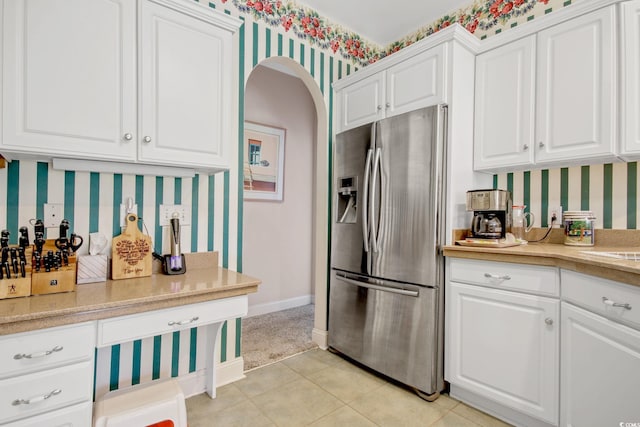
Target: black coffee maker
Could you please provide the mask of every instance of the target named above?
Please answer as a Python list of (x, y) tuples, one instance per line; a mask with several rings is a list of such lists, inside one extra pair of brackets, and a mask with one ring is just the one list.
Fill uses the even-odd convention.
[(468, 211), (473, 211), (473, 218), (471, 224), (471, 237), (485, 239), (500, 239), (505, 237), (506, 233), (511, 231), (512, 205), (512, 199), (511, 192), (504, 190), (490, 190), (473, 190), (467, 192), (466, 207)]

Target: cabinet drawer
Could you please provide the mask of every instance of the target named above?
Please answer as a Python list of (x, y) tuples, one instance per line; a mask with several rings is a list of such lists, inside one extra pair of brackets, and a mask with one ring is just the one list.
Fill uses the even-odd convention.
[(610, 319), (626, 323), (640, 330), (640, 287), (626, 284), (562, 269), (562, 298)]
[(450, 281), (532, 293), (541, 295), (554, 296), (559, 296), (559, 274), (557, 268), (519, 264), (452, 258), (447, 258), (449, 267), (447, 273)]
[(92, 359), (95, 346), (95, 323), (85, 323), (74, 325), (16, 334), (0, 337), (0, 379), (19, 375), (78, 361)]
[(0, 381), (0, 423), (12, 421), (81, 402), (90, 402), (92, 397), (93, 364), (90, 360), (76, 364), (29, 374)]
[(65, 408), (20, 420), (3, 426), (4, 427), (40, 427), (44, 426), (51, 427), (86, 427), (91, 425), (93, 404), (89, 401), (84, 403)]
[(183, 306), (162, 310), (125, 316), (98, 321), (98, 333), (97, 346), (101, 347), (167, 333), (198, 326), (223, 321), (229, 319), (246, 315), (248, 308), (248, 299), (245, 295)]

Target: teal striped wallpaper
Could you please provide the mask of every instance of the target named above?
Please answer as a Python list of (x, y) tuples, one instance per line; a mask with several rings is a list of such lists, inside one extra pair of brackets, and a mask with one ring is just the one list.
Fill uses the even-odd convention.
[[(242, 143), (234, 147), (237, 162), (226, 172), (210, 176), (197, 175), (193, 178), (186, 178), (63, 171), (54, 170), (46, 163), (31, 161), (13, 161), (4, 169), (0, 169), (0, 228), (10, 228), (12, 241), (16, 243), (19, 226), (28, 224), (30, 219), (43, 217), (45, 203), (63, 203), (65, 218), (69, 219), (72, 231), (87, 238), (90, 232), (99, 232), (109, 237), (119, 234), (119, 205), (132, 196), (138, 205), (138, 212), (154, 242), (154, 250), (163, 253), (169, 250), (169, 232), (156, 224), (160, 204), (187, 204), (191, 206), (191, 226), (183, 226), (182, 247), (185, 252), (219, 250), (222, 266), (242, 272)], [(204, 368), (204, 346), (207, 341), (206, 329), (196, 328), (190, 330), (159, 336), (96, 350), (96, 397), (125, 386), (189, 374)], [(237, 59), (239, 104), (237, 138), (243, 141), (244, 103), (244, 88), (252, 69), (264, 59), (273, 56), (288, 58), (300, 65), (311, 75), (323, 94), (329, 118), (333, 102), (331, 85), (335, 79), (350, 74), (352, 65), (330, 52), (310, 45), (293, 34), (254, 20), (252, 16), (242, 14), (230, 4), (226, 6), (219, 0), (202, 3), (238, 17), (245, 22), (236, 35), (239, 52)], [(224, 324), (216, 345), (218, 357), (215, 362), (222, 365), (241, 356), (241, 318)], [(79, 252), (86, 253), (86, 245)]]
[(555, 206), (562, 206), (563, 211), (570, 210), (592, 210), (596, 216), (595, 227), (601, 229), (638, 229), (640, 208), (638, 194), (638, 179), (637, 162), (619, 163), (524, 171), (494, 175), (494, 187), (512, 191), (514, 203), (527, 205), (527, 210), (533, 213), (538, 227), (548, 227), (548, 210)]

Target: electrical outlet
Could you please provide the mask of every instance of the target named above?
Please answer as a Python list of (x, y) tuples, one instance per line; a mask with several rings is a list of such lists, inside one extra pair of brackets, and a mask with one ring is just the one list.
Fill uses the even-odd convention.
[(52, 228), (59, 227), (61, 221), (64, 219), (63, 214), (64, 208), (63, 204), (59, 204), (46, 203), (44, 206), (44, 218), (43, 220), (45, 228)]
[[(120, 227), (124, 227), (128, 224), (126, 224), (127, 206), (126, 204), (120, 204)], [(134, 204), (131, 209), (131, 212), (137, 215), (138, 213), (138, 208), (137, 204)]]
[(170, 218), (171, 220), (176, 212), (181, 225), (190, 225), (191, 213), (190, 206), (184, 205), (160, 205), (159, 214), (159, 226), (170, 226)]
[(556, 205), (552, 206), (549, 206), (548, 211), (548, 217), (547, 224), (549, 227), (552, 223), (552, 218), (555, 214), (556, 219), (552, 226), (555, 228), (560, 228), (562, 225), (562, 216), (563, 210), (562, 206)]

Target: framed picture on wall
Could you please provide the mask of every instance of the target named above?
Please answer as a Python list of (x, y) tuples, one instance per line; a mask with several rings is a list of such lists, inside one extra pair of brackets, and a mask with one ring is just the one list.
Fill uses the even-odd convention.
[(244, 130), (244, 168), (243, 172), (244, 188), (244, 199), (257, 200), (283, 201), (283, 194), (285, 129), (245, 121)]

